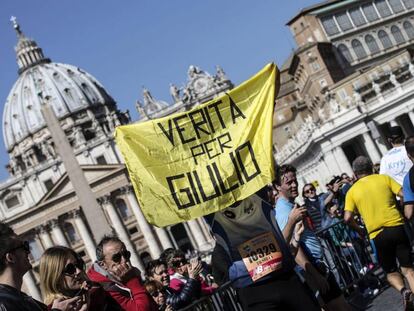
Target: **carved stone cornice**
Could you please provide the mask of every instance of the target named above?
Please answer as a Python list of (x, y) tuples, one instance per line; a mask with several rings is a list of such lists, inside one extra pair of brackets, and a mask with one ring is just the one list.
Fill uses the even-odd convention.
[(107, 194), (102, 196), (98, 198), (97, 199), (98, 203), (102, 206), (106, 206), (107, 205), (112, 204), (112, 200), (111, 200), (112, 198), (110, 194)]

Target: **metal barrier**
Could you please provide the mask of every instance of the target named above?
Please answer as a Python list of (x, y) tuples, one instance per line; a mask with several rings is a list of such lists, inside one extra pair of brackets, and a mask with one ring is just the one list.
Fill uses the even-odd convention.
[[(316, 233), (323, 247), (325, 260), (329, 268), (333, 273), (344, 293), (351, 287), (370, 277), (373, 271), (377, 270), (378, 266), (375, 258), (373, 249), (368, 238), (361, 239), (356, 233), (341, 221), (340, 221)], [(221, 286), (213, 295), (205, 296), (195, 301), (190, 305), (178, 311), (243, 311), (242, 307), (238, 300), (236, 292), (231, 286), (231, 282), (227, 282)], [(374, 282), (380, 282), (374, 275)]]
[(238, 301), (237, 295), (235, 291), (231, 286), (231, 282), (228, 282), (219, 287), (214, 294), (207, 296), (202, 297), (202, 298), (195, 301), (190, 305), (186, 307), (179, 310), (180, 311), (239, 311), (243, 311), (242, 307)]
[(342, 289), (345, 290), (358, 283), (369, 275), (379, 267), (375, 257), (373, 248), (367, 237), (361, 239), (357, 233), (347, 226), (343, 221), (340, 221), (316, 233), (320, 240), (324, 250), (324, 257), (327, 264), (337, 280)]

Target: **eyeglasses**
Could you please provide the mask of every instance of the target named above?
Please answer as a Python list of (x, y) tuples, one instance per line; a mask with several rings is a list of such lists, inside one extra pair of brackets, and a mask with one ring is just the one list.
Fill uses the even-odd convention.
[(68, 275), (75, 275), (77, 270), (78, 269), (83, 271), (85, 267), (84, 261), (81, 259), (79, 259), (75, 262), (77, 263), (70, 263), (66, 265), (63, 271), (63, 274)]
[(155, 271), (154, 270), (154, 274), (159, 275), (160, 275), (160, 276), (164, 274), (168, 274), (168, 270), (166, 269), (159, 271), (158, 273)]
[(122, 257), (128, 260), (130, 259), (131, 255), (130, 251), (124, 250), (122, 251), (121, 251), (112, 255), (112, 261), (114, 261), (116, 263), (120, 263), (122, 259)]
[(314, 192), (315, 190), (315, 188), (310, 188), (303, 191), (306, 193)]
[(157, 298), (162, 292), (158, 290), (156, 291), (154, 291), (150, 293), (151, 296), (155, 298)]
[(175, 261), (172, 262), (173, 266), (177, 268), (185, 265), (188, 263), (187, 260), (183, 259)]
[(26, 253), (30, 253), (30, 245), (28, 241), (23, 241), (21, 244), (13, 248), (9, 249), (6, 253), (9, 253), (19, 249), (23, 249)]

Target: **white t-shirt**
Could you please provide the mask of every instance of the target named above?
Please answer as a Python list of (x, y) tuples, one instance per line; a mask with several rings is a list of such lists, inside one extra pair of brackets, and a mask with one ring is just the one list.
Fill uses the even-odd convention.
[(410, 169), (412, 165), (412, 163), (408, 157), (404, 145), (399, 147), (395, 147), (390, 150), (385, 154), (381, 160), (380, 169), (380, 174), (384, 174), (389, 176), (393, 178), (397, 182), (401, 185), (403, 184), (403, 179)]

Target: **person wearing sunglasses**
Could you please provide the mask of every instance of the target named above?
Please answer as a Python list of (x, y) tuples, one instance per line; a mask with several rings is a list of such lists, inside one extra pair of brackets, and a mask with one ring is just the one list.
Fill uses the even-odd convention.
[(163, 311), (172, 311), (174, 310), (170, 304), (167, 304), (165, 291), (164, 290), (163, 285), (159, 282), (152, 280), (145, 282), (145, 287), (147, 291), (153, 299), (157, 305), (158, 306), (158, 310)]
[[(0, 222), (0, 310), (5, 311), (44, 311), (49, 310), (47, 306), (41, 302), (34, 299), (21, 291), (23, 281), (23, 277), (32, 267), (29, 257), (30, 253), (30, 247), (28, 242), (21, 240), (9, 226)], [(79, 297), (75, 297), (70, 299), (55, 299), (51, 304), (52, 311), (58, 311), (79, 310), (75, 307), (78, 303)]]
[[(148, 280), (157, 282), (163, 286), (163, 291), (165, 295), (166, 299), (166, 303), (176, 310), (184, 308), (190, 304), (195, 298), (200, 296), (201, 285), (199, 280), (197, 278), (197, 272), (190, 267), (189, 272), (189, 277), (184, 285), (179, 292), (178, 292), (170, 287), (170, 275), (169, 270), (166, 263), (161, 259), (157, 259), (149, 262), (146, 267), (146, 275)], [(169, 258), (169, 256), (175, 252), (175, 250), (167, 252), (169, 253), (162, 257)]]
[(44, 298), (45, 303), (51, 307), (52, 302), (56, 299), (66, 299), (76, 297), (81, 297), (77, 302), (76, 307), (80, 310), (96, 311), (105, 309), (108, 305), (107, 298), (103, 289), (99, 284), (94, 284), (90, 281), (85, 272), (85, 265), (83, 261), (75, 251), (67, 247), (61, 246), (54, 246), (45, 251), (40, 260), (39, 267), (40, 283)]
[(141, 273), (136, 267), (132, 266), (130, 260), (131, 254), (126, 248), (123, 242), (117, 236), (105, 236), (99, 243), (96, 250), (97, 261), (91, 267), (87, 273), (90, 279), (94, 282), (100, 283), (108, 294), (115, 300), (122, 310), (129, 311), (148, 311), (157, 310), (157, 306), (146, 291), (141, 279)]

